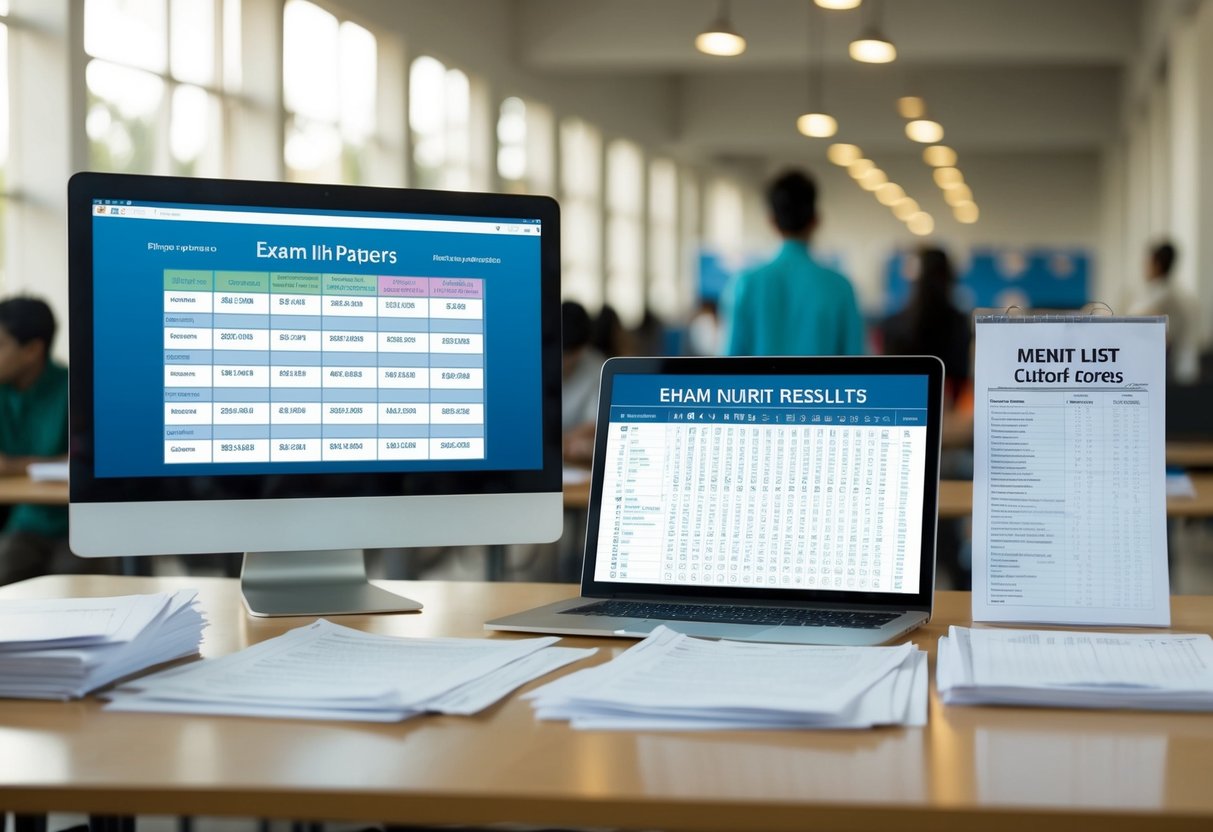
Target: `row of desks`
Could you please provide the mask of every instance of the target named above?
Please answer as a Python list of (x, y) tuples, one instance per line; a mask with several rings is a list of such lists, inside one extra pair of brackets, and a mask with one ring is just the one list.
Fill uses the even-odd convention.
[[(1170, 497), (1167, 502), (1167, 514), (1172, 517), (1213, 517), (1213, 472), (1199, 472), (1190, 475), (1195, 489), (1195, 497)], [(965, 480), (944, 480), (940, 483), (939, 506), (939, 516), (943, 519), (963, 518), (971, 515), (973, 502), (973, 482)], [(588, 482), (564, 486), (564, 506), (570, 509), (584, 509), (588, 506), (589, 488)]]
[[(0, 477), (0, 505), (27, 503), (55, 505), (66, 505), (68, 501), (68, 484), (60, 482), (32, 482), (26, 477)], [(1172, 517), (1213, 517), (1213, 472), (1198, 472), (1190, 475), (1196, 492), (1194, 497), (1174, 497), (1167, 500), (1167, 514)], [(972, 514), (973, 483), (965, 480), (945, 480), (940, 482), (939, 517), (946, 519), (966, 517)], [(585, 509), (588, 503), (589, 483), (578, 483), (564, 486), (564, 504), (567, 509)]]

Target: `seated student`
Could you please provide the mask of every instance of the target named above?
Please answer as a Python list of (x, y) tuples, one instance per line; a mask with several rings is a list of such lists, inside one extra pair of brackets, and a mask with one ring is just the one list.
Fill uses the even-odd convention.
[[(57, 325), (48, 304), (34, 298), (18, 297), (0, 302), (0, 476), (23, 475), (31, 462), (65, 459), (68, 448), (68, 370), (50, 359), (50, 351)], [(67, 508), (59, 506), (17, 505), (12, 508), (0, 534), (0, 585), (55, 571), (62, 565), (71, 566), (74, 560), (67, 548)]]
[(605, 356), (592, 344), (592, 326), (590, 318), (584, 307), (573, 301), (565, 301), (562, 305), (562, 424), (564, 459), (567, 464), (588, 467), (592, 458), (595, 423), (598, 406), (599, 379)]

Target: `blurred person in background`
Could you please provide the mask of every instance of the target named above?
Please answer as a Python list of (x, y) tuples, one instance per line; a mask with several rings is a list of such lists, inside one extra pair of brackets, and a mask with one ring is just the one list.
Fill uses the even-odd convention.
[(819, 222), (816, 185), (805, 172), (794, 170), (779, 175), (769, 184), (766, 193), (770, 219), (783, 241), (775, 257), (768, 263), (741, 273), (732, 279), (722, 295), (724, 330), (723, 348), (726, 355), (858, 355), (864, 352), (865, 335), (853, 288), (845, 276), (823, 266), (813, 259), (809, 241)]
[(1167, 380), (1185, 384), (1196, 383), (1198, 374), (1198, 356), (1194, 328), (1194, 300), (1171, 280), (1177, 256), (1174, 244), (1164, 240), (1152, 246), (1147, 259), (1145, 292), (1130, 309), (1130, 315), (1167, 315)]
[(562, 305), (562, 431), (564, 460), (569, 464), (588, 467), (592, 458), (595, 423), (597, 412), (601, 368), (606, 356), (592, 343), (593, 327), (589, 314), (582, 305), (573, 301), (565, 301)]
[[(23, 476), (32, 462), (66, 461), (68, 446), (68, 369), (49, 358), (57, 326), (53, 313), (44, 301), (27, 297), (15, 297), (0, 302), (0, 476)], [(67, 508), (62, 506), (16, 505), (9, 511), (0, 536), (0, 585), (56, 571), (68, 571), (78, 563), (67, 548)]]
[(604, 358), (633, 355), (637, 354), (634, 348), (632, 336), (613, 307), (605, 303), (590, 324), (589, 344)]
[[(956, 308), (952, 298), (956, 273), (946, 252), (939, 247), (923, 246), (914, 253), (908, 275), (913, 286), (911, 296), (904, 309), (885, 320), (880, 329), (885, 355), (932, 355), (941, 359), (945, 368), (944, 409), (941, 464), (941, 476), (946, 479), (971, 479), (973, 471), (972, 450), (973, 432), (971, 382), (972, 329), (969, 315)], [(941, 519), (937, 528), (938, 586), (967, 590), (971, 585), (971, 521), (967, 518)]]
[(945, 368), (945, 405), (952, 409), (965, 392), (971, 380), (971, 358), (972, 330), (969, 316), (954, 305), (952, 297), (956, 274), (946, 252), (937, 247), (923, 246), (915, 252), (909, 276), (913, 287), (911, 296), (904, 309), (885, 320), (881, 328), (884, 353), (891, 355), (935, 355), (943, 361)]

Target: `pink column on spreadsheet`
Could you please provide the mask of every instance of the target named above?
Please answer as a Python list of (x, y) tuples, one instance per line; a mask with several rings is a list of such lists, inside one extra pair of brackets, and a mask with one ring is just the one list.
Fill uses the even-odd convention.
[(379, 459), (427, 459), (429, 455), (430, 362), (429, 307), (429, 277), (380, 276), (378, 280), (379, 332)]
[(484, 280), (475, 278), (432, 277), (429, 281), (431, 395), (430, 412), (431, 433), (430, 458), (461, 459), (476, 459), (485, 457), (484, 427)]

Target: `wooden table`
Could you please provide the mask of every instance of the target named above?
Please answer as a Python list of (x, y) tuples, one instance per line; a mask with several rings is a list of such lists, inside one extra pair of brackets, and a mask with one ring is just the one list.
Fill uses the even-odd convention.
[(1187, 468), (1213, 468), (1213, 441), (1167, 441), (1165, 454), (1167, 464)]
[[(933, 695), (927, 728), (862, 731), (682, 733), (576, 732), (563, 723), (538, 722), (518, 695), (474, 718), (429, 716), (395, 725), (108, 713), (93, 699), (69, 703), (0, 700), (0, 807), (19, 812), (63, 811), (111, 814), (193, 814), (431, 824), (512, 821), (530, 824), (684, 830), (1011, 830), (1203, 830), (1213, 829), (1213, 715), (944, 707)], [(307, 619), (254, 619), (243, 614), (233, 579), (52, 576), (0, 588), (4, 598), (115, 594), (197, 586), (210, 620), (203, 653), (214, 657), (283, 632)], [(423, 614), (341, 618), (342, 623), (383, 634), (480, 636), (484, 619), (569, 595), (563, 585), (399, 582), (398, 590), (427, 604)], [(930, 654), (949, 623), (968, 623), (969, 595), (940, 592), (935, 620), (913, 636)], [(1173, 598), (1176, 631), (1213, 631), (1213, 597)], [(601, 647), (599, 662), (631, 642), (567, 637), (565, 645)]]
[(32, 504), (55, 505), (67, 505), (69, 492), (67, 481), (33, 481), (26, 475), (0, 477), (0, 505)]
[[(1190, 474), (1196, 493), (1194, 498), (1172, 498), (1167, 500), (1167, 515), (1173, 517), (1213, 517), (1213, 472), (1194, 472)], [(940, 482), (939, 517), (946, 519), (966, 517), (972, 514), (972, 482), (965, 480), (944, 480)], [(564, 504), (566, 508), (584, 508), (588, 505), (589, 489), (588, 483), (564, 486)]]

